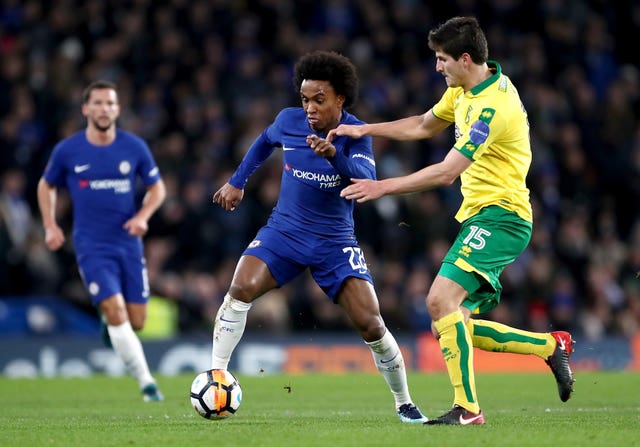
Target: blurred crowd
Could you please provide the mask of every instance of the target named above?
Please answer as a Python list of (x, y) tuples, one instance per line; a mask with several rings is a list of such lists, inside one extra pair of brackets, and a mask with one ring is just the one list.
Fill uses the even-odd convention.
[[(504, 296), (491, 318), (536, 331), (568, 329), (593, 339), (608, 335), (629, 336), (640, 331), (640, 57), (632, 37), (640, 33), (640, 4), (636, 1), (580, 0), (460, 0), (428, 3), (417, 0), (166, 0), (0, 0), (0, 295), (56, 295), (89, 311), (90, 301), (78, 277), (70, 235), (71, 210), (68, 198), (60, 196), (58, 216), (69, 237), (63, 249), (53, 254), (46, 249), (34, 190), (55, 142), (85, 126), (80, 110), (82, 89), (92, 80), (105, 79), (118, 83), (122, 112), (118, 126), (141, 135), (149, 143), (168, 188), (168, 199), (150, 222), (146, 251), (152, 294), (177, 303), (181, 333), (206, 332), (227, 289), (239, 255), (267, 217), (277, 198), (281, 172), (279, 156), (275, 155), (250, 178), (242, 205), (230, 213), (212, 204), (211, 196), (228, 178), (251, 143), (281, 108), (300, 104), (290, 78), (296, 58), (313, 49), (332, 49), (350, 57), (360, 73), (360, 99), (350, 111), (365, 121), (374, 122), (423, 113), (437, 101), (446, 87), (427, 44), (427, 30), (454, 15), (476, 15), (487, 34), (491, 59), (497, 60), (518, 88), (530, 118), (533, 162), (528, 180), (534, 209), (534, 233), (529, 249), (503, 273)], [(456, 185), (441, 190), (384, 199), (356, 206), (356, 232), (374, 277), (384, 319), (395, 332), (428, 330), (430, 322), (423, 299), (458, 225), (453, 216), (461, 200)], [(281, 332), (351, 329), (342, 313), (306, 275), (256, 301), (249, 315), (249, 327)], [(453, 144), (453, 134), (448, 131), (432, 140), (408, 143), (373, 140), (379, 178), (405, 174), (441, 159)]]

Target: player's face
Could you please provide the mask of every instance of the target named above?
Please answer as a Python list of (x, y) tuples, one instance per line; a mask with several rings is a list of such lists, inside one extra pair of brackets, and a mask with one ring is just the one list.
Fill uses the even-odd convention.
[(317, 80), (304, 80), (301, 85), (300, 91), (302, 106), (306, 114), (310, 127), (315, 131), (319, 133), (326, 133), (337, 126), (341, 117), (344, 100), (344, 96), (336, 94), (331, 84), (325, 80), (321, 81)]
[(464, 59), (462, 56), (457, 60), (442, 51), (435, 51), (436, 61), (436, 71), (444, 76), (448, 87), (458, 87), (463, 86), (465, 73), (464, 68)]
[(106, 131), (114, 126), (120, 112), (120, 107), (118, 102), (117, 93), (112, 89), (95, 89), (91, 91), (89, 99), (82, 107), (83, 114), (87, 119), (89, 125), (101, 131)]

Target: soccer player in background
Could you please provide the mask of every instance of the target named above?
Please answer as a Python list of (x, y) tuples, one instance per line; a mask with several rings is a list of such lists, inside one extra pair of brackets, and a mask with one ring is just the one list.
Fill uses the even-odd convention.
[(440, 101), (424, 114), (388, 122), (362, 125), (341, 125), (327, 135), (329, 141), (346, 136), (359, 139), (365, 136), (377, 136), (400, 140), (427, 139), (455, 123), (455, 143), (442, 161), (405, 176), (380, 180), (368, 178), (356, 179), (341, 192), (342, 197), (363, 202), (391, 194), (410, 193), (450, 185), (460, 176), (463, 201), (456, 215), (462, 226), (426, 296), (426, 304), (433, 320), (432, 329), (439, 342), (454, 391), (453, 409), (425, 423), (453, 425), (483, 424), (485, 420), (478, 403), (474, 378), (473, 347), (489, 351), (533, 354), (546, 361), (555, 377), (561, 401), (567, 401), (571, 395), (574, 381), (569, 362), (573, 341), (568, 332), (536, 333), (517, 329), (495, 322), (469, 318), (472, 313), (487, 312), (499, 304), (502, 287), (499, 280), (500, 273), (527, 247), (531, 236), (533, 219), (526, 178), (532, 157), (527, 116), (516, 89), (497, 62), (488, 60), (487, 38), (474, 17), (455, 17), (429, 32), (429, 46), (436, 55), (436, 71), (443, 75), (448, 87)]
[(345, 110), (355, 102), (359, 83), (354, 65), (345, 57), (333, 52), (316, 51), (305, 55), (295, 64), (294, 85), (301, 98), (301, 107), (284, 108), (252, 144), (239, 166), (229, 180), (213, 195), (213, 202), (232, 212), (243, 199), (245, 184), (252, 173), (277, 149), (283, 150), (283, 169), (279, 199), (265, 226), (261, 228), (240, 257), (229, 289), (215, 319), (211, 368), (227, 369), (230, 358), (244, 331), (248, 312), (253, 301), (272, 289), (283, 286), (308, 268), (315, 281), (330, 298), (344, 309), (353, 324), (371, 350), (376, 366), (386, 381), (394, 397), (397, 414), (402, 422), (425, 422), (425, 418), (411, 400), (403, 357), (398, 345), (382, 318), (372, 278), (354, 233), (353, 208), (355, 202), (340, 197), (340, 192), (351, 178), (376, 178), (371, 138), (337, 138), (332, 144), (322, 138), (340, 123), (363, 124)]
[[(108, 338), (115, 351), (138, 382), (145, 401), (162, 401), (163, 397), (149, 369), (142, 345), (135, 331), (143, 328), (146, 318), (149, 289), (142, 240), (148, 229), (148, 220), (164, 201), (166, 190), (148, 145), (140, 137), (116, 128), (120, 107), (115, 85), (105, 81), (98, 81), (88, 85), (83, 94), (82, 114), (87, 118), (87, 128), (63, 140), (56, 145), (38, 185), (37, 195), (45, 232), (45, 242), (49, 249), (57, 250), (65, 243), (65, 236), (56, 219), (57, 188), (68, 187), (73, 205), (73, 240), (80, 273), (93, 302), (97, 306), (108, 331)], [(147, 188), (140, 209), (136, 210), (135, 187), (138, 176)]]

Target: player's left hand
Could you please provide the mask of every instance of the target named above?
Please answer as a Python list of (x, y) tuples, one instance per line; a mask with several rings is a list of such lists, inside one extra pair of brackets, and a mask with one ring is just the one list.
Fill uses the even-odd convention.
[(340, 192), (340, 196), (348, 200), (354, 199), (359, 203), (365, 202), (370, 200), (374, 200), (381, 197), (385, 194), (382, 183), (381, 181), (366, 179), (350, 179), (353, 183), (345, 188)]
[(128, 231), (129, 235), (134, 236), (143, 236), (147, 233), (148, 229), (148, 221), (140, 216), (136, 215), (124, 223), (123, 228)]
[(336, 149), (334, 145), (325, 139), (318, 137), (317, 135), (311, 134), (306, 137), (306, 141), (314, 152), (317, 155), (324, 158), (332, 157), (336, 154)]

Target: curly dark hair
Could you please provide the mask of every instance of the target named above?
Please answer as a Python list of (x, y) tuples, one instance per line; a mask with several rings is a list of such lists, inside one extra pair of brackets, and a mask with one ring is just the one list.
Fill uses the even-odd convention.
[(342, 107), (347, 108), (356, 102), (358, 94), (359, 82), (355, 67), (348, 58), (338, 53), (331, 51), (323, 51), (319, 50), (307, 54), (301, 57), (296, 64), (294, 70), (293, 82), (297, 92), (299, 92), (301, 85), (304, 80), (328, 81), (338, 95), (342, 95), (346, 98)]

